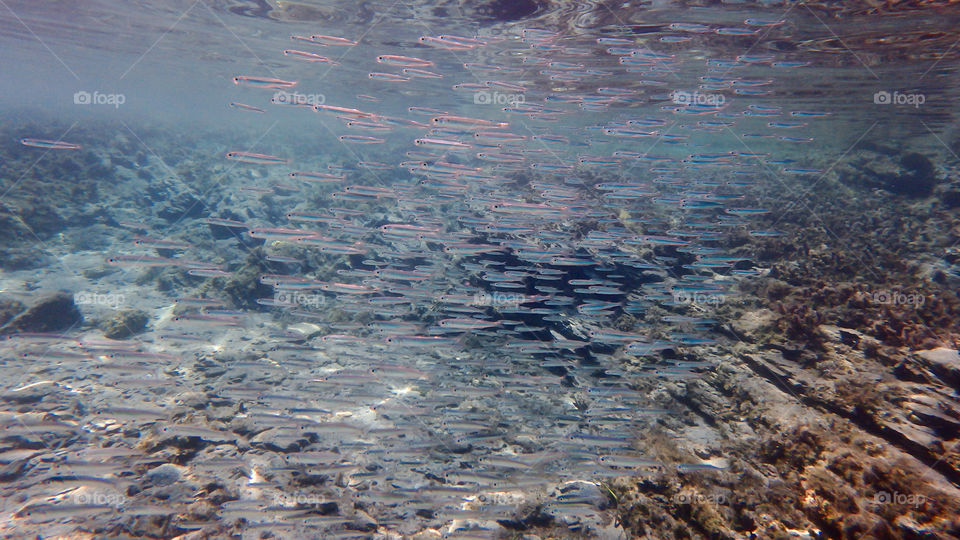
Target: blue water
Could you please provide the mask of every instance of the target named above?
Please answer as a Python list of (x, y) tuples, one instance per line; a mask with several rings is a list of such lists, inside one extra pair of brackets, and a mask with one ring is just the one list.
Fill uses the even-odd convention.
[[(880, 205), (921, 207), (941, 195), (928, 178), (949, 179), (955, 151), (956, 9), (879, 12), (857, 6), (751, 3), (704, 7), (587, 3), (433, 3), (90, 2), (60, 5), (8, 1), (0, 5), (0, 161), (3, 267), (4, 464), (2, 530), (8, 537), (92, 533), (99, 537), (249, 536), (314, 537), (515, 537), (525, 531), (551, 537), (627, 538), (642, 535), (620, 498), (644, 481), (716, 486), (763, 462), (689, 397), (740, 369), (738, 355), (801, 339), (783, 324), (746, 339), (741, 328), (787, 309), (761, 294), (809, 260), (831, 250), (856, 260), (850, 277), (878, 305), (920, 304), (931, 287), (955, 288), (948, 237), (930, 239), (903, 256), (946, 272), (937, 284), (891, 283), (903, 270), (851, 240), (869, 233), (859, 220)], [(954, 348), (955, 329), (924, 320), (926, 334), (887, 345)]]

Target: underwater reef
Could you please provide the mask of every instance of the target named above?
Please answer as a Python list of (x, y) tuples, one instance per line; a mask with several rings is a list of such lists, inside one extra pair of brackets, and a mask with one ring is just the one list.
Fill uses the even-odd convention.
[[(173, 143), (159, 127), (148, 133), (160, 159), (117, 134), (108, 155), (58, 155), (34, 167), (35, 181), (11, 192), (2, 210), (4, 290), (0, 295), (0, 334), (83, 332), (86, 348), (30, 342), (19, 356), (4, 352), (5, 374), (14, 384), (2, 390), (0, 488), (20, 528), (9, 529), (12, 538), (29, 529), (31, 519), (69, 537), (213, 538), (249, 533), (266, 513), (340, 527), (337, 534), (373, 538), (385, 523), (413, 539), (442, 538), (438, 522), (476, 519), (479, 509), (493, 504), (499, 518), (481, 530), (500, 538), (947, 538), (960, 536), (960, 354), (960, 254), (953, 247), (960, 238), (956, 191), (960, 176), (933, 150), (867, 146), (853, 150), (801, 201), (784, 201), (778, 212), (761, 218), (786, 234), (758, 240), (738, 231), (723, 238), (722, 248), (762, 269), (757, 277), (737, 282), (722, 301), (697, 305), (690, 312), (716, 320), (722, 339), (694, 353), (672, 347), (640, 360), (598, 346), (581, 354), (580, 366), (499, 364), (492, 376), (479, 359), (448, 351), (424, 354), (428, 367), (444, 366), (473, 381), (497, 377), (517, 383), (516, 401), (490, 386), (420, 389), (425, 406), (382, 400), (379, 406), (402, 427), (412, 414), (459, 412), (436, 427), (464, 433), (441, 444), (406, 441), (408, 429), (376, 424), (390, 444), (383, 450), (354, 442), (357, 429), (347, 414), (333, 423), (301, 424), (273, 411), (293, 406), (304, 414), (325, 414), (373, 390), (360, 373), (341, 368), (367, 352), (343, 336), (344, 329), (369, 328), (377, 322), (337, 304), (306, 306), (296, 317), (263, 301), (275, 293), (260, 277), (291, 271), (329, 282), (364, 265), (362, 255), (334, 256), (237, 233), (229, 222), (204, 222), (209, 215), (237, 221), (276, 221), (298, 200), (324, 204), (275, 177), (223, 175), (223, 164), (207, 160), (209, 133)], [(548, 488), (498, 482), (495, 502), (473, 498), (458, 511), (433, 503), (460, 496), (462, 487), (488, 482), (469, 455), (480, 448), (508, 449), (529, 462), (500, 462), (503, 471), (538, 471), (557, 458), (539, 439), (516, 427), (521, 416), (587, 424), (610, 405), (585, 378), (612, 379), (681, 362), (696, 364), (696, 377), (633, 378), (629, 389), (655, 411), (637, 432), (632, 448), (647, 459), (611, 466), (588, 481), (558, 481)], [(129, 272), (112, 264), (143, 231), (166, 227), (177, 230), (176, 243), (151, 247), (151, 257), (169, 258), (189, 246), (230, 272), (146, 265)], [(74, 501), (96, 496), (125, 509), (114, 514), (82, 503), (74, 510), (87, 518), (80, 529), (44, 519), (50, 501), (38, 494), (41, 483), (62, 484)], [(667, 335), (664, 309), (654, 307), (617, 318), (615, 328)], [(208, 329), (212, 348), (185, 348), (178, 358), (142, 344), (180, 344), (190, 337), (170, 329), (173, 323)], [(434, 492), (417, 492), (424, 502), (402, 510), (391, 505), (397, 493), (414, 494), (416, 474), (436, 481)], [(391, 207), (373, 199), (358, 209), (376, 226), (391, 222)], [(422, 383), (421, 374), (383, 365), (397, 387)], [(241, 329), (209, 310), (240, 310), (257, 319)], [(691, 261), (669, 245), (648, 250), (677, 268)], [(654, 270), (638, 270), (624, 281), (634, 287), (665, 279)], [(4, 147), (0, 178), (9, 185), (17, 148)], [(586, 331), (557, 324), (549, 328), (568, 341), (586, 339)], [(248, 195), (240, 189), (250, 182), (279, 184), (271, 193)], [(292, 526), (277, 532), (264, 525), (264, 537), (297, 537), (309, 530)], [(473, 432), (470, 422), (497, 417), (499, 432)], [(538, 180), (533, 173), (519, 173), (511, 179), (520, 187)], [(37, 288), (71, 290), (37, 299), (28, 292)], [(162, 386), (145, 374), (159, 368), (169, 380)], [(105, 473), (124, 481), (98, 485), (94, 478)], [(603, 181), (602, 172), (582, 175), (587, 183)], [(251, 472), (251, 463), (270, 473), (262, 478)], [(42, 178), (74, 177), (70, 185)], [(274, 501), (267, 509), (251, 494)]]

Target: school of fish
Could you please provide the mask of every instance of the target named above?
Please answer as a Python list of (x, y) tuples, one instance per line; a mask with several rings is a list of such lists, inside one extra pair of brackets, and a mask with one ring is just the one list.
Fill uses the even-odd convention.
[[(7, 393), (30, 395), (37, 391), (92, 399), (80, 421), (36, 413), (4, 414), (4, 430), (46, 432), (45, 445), (5, 453), (3, 463), (23, 463), (31, 482), (12, 518), (38, 524), (124, 521), (166, 513), (182, 531), (243, 520), (245, 529), (359, 538), (372, 531), (412, 534), (430, 525), (453, 537), (490, 537), (524, 505), (542, 504), (544, 512), (583, 534), (596, 533), (602, 510), (575, 486), (669, 470), (715, 474), (724, 472), (722, 460), (670, 462), (648, 455), (637, 444), (657, 428), (681, 426), (683, 410), (662, 388), (686, 384), (723, 365), (722, 346), (732, 340), (716, 310), (736, 298), (739, 285), (766, 271), (732, 246), (778, 240), (777, 209), (769, 203), (770, 175), (801, 177), (823, 174), (799, 159), (814, 140), (810, 129), (830, 112), (778, 102), (780, 77), (796, 77), (809, 62), (750, 50), (731, 57), (704, 57), (688, 46), (707, 33), (717, 39), (755, 37), (785, 21), (755, 18), (735, 27), (677, 21), (662, 36), (583, 38), (532, 28), (497, 37), (422, 34), (413, 45), (356, 59), (347, 52), (363, 46), (365, 36), (291, 35), (289, 48), (275, 51), (289, 69), (324, 73), (324, 85), (355, 88), (354, 100), (318, 102), (289, 97), (321, 90), (252, 66), (225, 84), (225, 109), (268, 126), (276, 114), (296, 114), (325, 126), (310, 136), (339, 160), (324, 162), (255, 143), (208, 156), (237, 172), (236, 197), (272, 197), (274, 219), (215, 214), (180, 220), (166, 231), (127, 222), (128, 249), (104, 254), (103, 263), (131, 279), (152, 272), (178, 272), (205, 294), (143, 291), (158, 307), (148, 333), (121, 342), (88, 333), (12, 334), (2, 341), (5, 357), (29, 374)], [(257, 297), (242, 307), (215, 293), (253, 268)], [(169, 486), (190, 485), (133, 505), (136, 478), (169, 474)], [(206, 514), (195, 512), (196, 491), (215, 490), (214, 482), (233, 486), (232, 495)], [(90, 144), (23, 138), (27, 152), (87, 152)], [(245, 246), (245, 256), (225, 260), (217, 245)], [(376, 524), (365, 532), (356, 530), (358, 508)], [(76, 501), (79, 488), (117, 495)], [(170, 398), (199, 391), (199, 404)], [(365, 81), (337, 73), (363, 68)], [(182, 230), (210, 237), (201, 244)]]

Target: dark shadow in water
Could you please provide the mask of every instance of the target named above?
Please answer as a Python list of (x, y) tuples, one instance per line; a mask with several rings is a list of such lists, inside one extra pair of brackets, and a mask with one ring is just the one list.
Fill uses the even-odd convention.
[(493, 0), (477, 8), (476, 12), (479, 16), (492, 19), (492, 22), (517, 21), (528, 18), (536, 14), (542, 8), (541, 3), (535, 0)]

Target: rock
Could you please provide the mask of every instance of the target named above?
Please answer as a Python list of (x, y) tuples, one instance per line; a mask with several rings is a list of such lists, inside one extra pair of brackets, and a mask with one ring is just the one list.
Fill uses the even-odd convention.
[(8, 299), (0, 299), (0, 326), (5, 324), (19, 314), (23, 312), (26, 307), (19, 301)]
[(943, 190), (940, 194), (940, 200), (945, 207), (949, 209), (960, 207), (960, 185), (952, 184)]
[(932, 364), (936, 364), (949, 369), (960, 370), (960, 351), (943, 347), (937, 349), (918, 351), (916, 354)]
[(920, 153), (908, 152), (898, 154), (892, 150), (883, 150), (876, 148), (853, 157), (847, 166), (838, 167), (838, 174), (842, 181), (867, 188), (880, 188), (896, 194), (914, 197), (925, 197), (932, 193), (937, 184), (936, 170), (930, 159)]
[(111, 319), (102, 322), (100, 326), (104, 333), (105, 337), (112, 339), (122, 339), (143, 332), (146, 328), (146, 324), (149, 319), (148, 315), (144, 312), (139, 310), (124, 310), (116, 315)]
[(68, 224), (73, 225), (77, 224), (66, 221), (58, 212), (55, 206), (39, 200), (35, 199), (34, 200), (22, 202), (19, 206), (20, 214), (20, 218), (33, 234), (42, 239), (48, 238), (61, 231), (66, 228)]
[(411, 540), (439, 540), (445, 536), (435, 529), (425, 529), (414, 534), (410, 536)]
[(260, 276), (271, 271), (262, 263), (266, 254), (261, 247), (250, 252), (243, 267), (233, 273), (222, 289), (236, 306), (247, 309), (259, 309), (260, 305), (255, 302), (259, 298), (273, 296), (273, 288), (260, 282)]
[(932, 191), (936, 183), (935, 178), (915, 175), (897, 175), (886, 178), (885, 188), (892, 193), (903, 195), (920, 197), (929, 195)]
[[(42, 267), (51, 264), (53, 259), (48, 252), (34, 247), (24, 248), (9, 247), (0, 250), (0, 267), (9, 270), (22, 270)], [(3, 229), (6, 225), (3, 221), (2, 216), (0, 216), (0, 229)]]
[(907, 153), (902, 156), (900, 160), (901, 166), (909, 171), (913, 174), (928, 177), (933, 175), (935, 170), (932, 162), (924, 155), (917, 153)]
[(377, 521), (368, 514), (360, 509), (355, 512), (355, 519), (349, 523), (344, 525), (346, 529), (365, 532), (372, 532), (377, 530), (378, 526)]
[[(210, 232), (214, 239), (221, 240), (221, 239), (238, 238), (242, 243), (245, 239), (246, 234), (240, 234), (243, 230), (230, 227), (209, 223), (208, 226)], [(230, 210), (224, 210), (218, 217), (241, 222), (245, 221), (244, 217)]]
[(76, 306), (72, 295), (64, 292), (59, 292), (41, 300), (36, 304), (20, 314), (0, 329), (0, 334), (6, 334), (20, 332), (51, 332), (69, 329), (80, 324), (83, 320), (82, 315)]
[(557, 500), (562, 501), (582, 503), (588, 504), (599, 510), (607, 508), (610, 503), (609, 496), (595, 482), (580, 481), (578, 480), (565, 483), (558, 486), (556, 491), (553, 495)]
[(183, 219), (200, 217), (204, 214), (205, 206), (202, 201), (190, 194), (186, 193), (182, 193), (170, 199), (157, 211), (157, 215), (161, 218), (169, 222), (176, 222)]
[(943, 348), (931, 349), (933, 350), (919, 351), (916, 353), (922, 360), (924, 364), (940, 378), (949, 384), (956, 386), (960, 386), (960, 351), (953, 349)]
[(934, 166), (927, 157), (917, 153), (908, 153), (901, 156), (900, 165), (908, 173), (899, 175), (894, 175), (888, 178), (887, 189), (894, 193), (911, 196), (926, 196), (931, 194), (937, 183)]
[[(152, 434), (143, 438), (141, 444), (145, 447), (150, 448), (152, 453), (164, 448), (171, 447), (182, 450), (198, 450), (211, 444), (228, 443), (236, 444), (238, 438), (235, 434), (218, 428), (205, 425), (192, 424), (165, 423), (154, 427)], [(156, 453), (154, 457), (160, 457)]]
[(0, 400), (21, 404), (36, 403), (43, 400), (48, 395), (58, 392), (61, 388), (59, 384), (51, 381), (39, 381), (39, 382), (26, 385), (0, 394)]
[(168, 463), (154, 468), (148, 471), (145, 476), (150, 483), (157, 486), (163, 486), (172, 484), (180, 480), (187, 468)]
[(202, 392), (184, 392), (175, 397), (175, 402), (180, 405), (197, 409), (206, 409), (210, 404), (211, 399), (208, 395)]
[(269, 429), (258, 434), (250, 440), (251, 446), (271, 451), (288, 452), (295, 452), (306, 446), (309, 442), (301, 431), (295, 428), (281, 427)]

